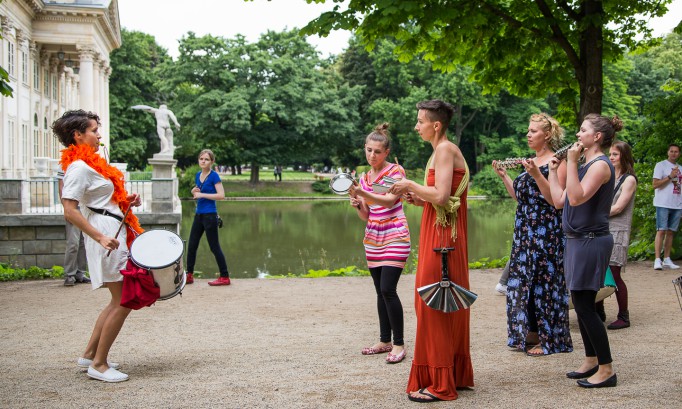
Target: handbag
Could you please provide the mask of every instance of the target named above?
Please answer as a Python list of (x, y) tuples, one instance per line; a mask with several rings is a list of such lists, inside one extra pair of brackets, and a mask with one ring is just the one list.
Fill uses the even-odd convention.
[(217, 222), (218, 228), (222, 228), (223, 226), (223, 220), (218, 214), (217, 218)]
[(136, 265), (129, 259), (127, 262), (126, 269), (119, 271), (124, 276), (121, 297), (121, 306), (135, 310), (152, 305), (157, 301), (160, 296), (160, 289), (154, 281), (152, 276), (148, 270), (141, 268)]

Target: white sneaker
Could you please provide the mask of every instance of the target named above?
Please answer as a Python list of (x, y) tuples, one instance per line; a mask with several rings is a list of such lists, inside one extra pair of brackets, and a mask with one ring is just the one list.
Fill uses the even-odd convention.
[(662, 270), (662, 263), (660, 258), (656, 258), (654, 262), (654, 270)]
[(663, 260), (662, 266), (671, 269), (679, 269), (680, 267), (672, 262), (672, 260), (668, 257)]
[(506, 296), (507, 294), (507, 286), (499, 283), (495, 286), (495, 290), (497, 294), (498, 295), (502, 295)]

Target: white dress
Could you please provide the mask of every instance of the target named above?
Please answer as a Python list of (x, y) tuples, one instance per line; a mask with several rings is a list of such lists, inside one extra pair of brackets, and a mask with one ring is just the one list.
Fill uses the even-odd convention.
[[(105, 178), (80, 159), (70, 164), (65, 172), (62, 198), (74, 200), (80, 204), (80, 211), (90, 224), (106, 236), (114, 237), (119, 227), (120, 223), (117, 219), (90, 211), (88, 207), (104, 209), (123, 218), (123, 213), (112, 200), (114, 189), (113, 184), (109, 179)], [(107, 256), (107, 250), (89, 236), (85, 235), (85, 246), (92, 288), (97, 289), (107, 282), (114, 282), (123, 280), (120, 270), (125, 269), (128, 258), (128, 249), (126, 243), (126, 229), (122, 228), (117, 238), (120, 244), (118, 249), (113, 251)]]

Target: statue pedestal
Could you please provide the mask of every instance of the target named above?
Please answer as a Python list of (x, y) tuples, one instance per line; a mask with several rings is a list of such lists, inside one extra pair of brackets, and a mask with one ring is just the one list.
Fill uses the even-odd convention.
[(152, 194), (151, 211), (154, 213), (177, 213), (181, 214), (181, 204), (178, 195), (178, 182), (175, 170), (175, 166), (178, 162), (169, 155), (163, 155), (155, 154), (153, 158), (148, 159), (148, 163), (152, 165)]

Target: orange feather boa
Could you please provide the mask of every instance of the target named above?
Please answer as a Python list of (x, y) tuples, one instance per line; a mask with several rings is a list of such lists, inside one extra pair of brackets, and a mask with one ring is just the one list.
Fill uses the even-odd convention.
[[(77, 160), (81, 160), (98, 173), (112, 182), (114, 187), (114, 191), (112, 199), (123, 213), (130, 207), (130, 203), (127, 199), (128, 194), (125, 189), (123, 173), (115, 167), (110, 165), (103, 157), (97, 154), (91, 146), (87, 145), (71, 145), (67, 148), (62, 150), (60, 163), (64, 172), (70, 164)], [(144, 231), (141, 227), (138, 218), (130, 211), (125, 220), (127, 230), (128, 228), (127, 241), (127, 245), (129, 249), (136, 236)]]

